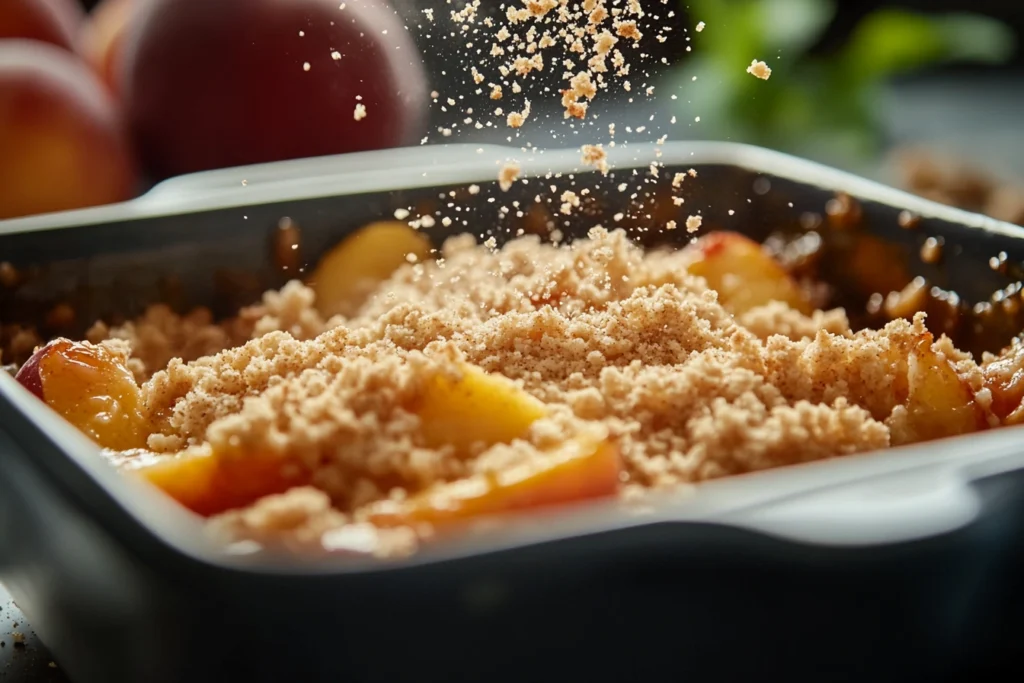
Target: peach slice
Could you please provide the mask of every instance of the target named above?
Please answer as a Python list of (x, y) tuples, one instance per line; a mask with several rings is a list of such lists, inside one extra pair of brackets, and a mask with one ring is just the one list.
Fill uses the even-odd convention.
[(188, 509), (201, 515), (208, 516), (248, 505), (265, 496), (286, 491), (290, 488), (306, 483), (306, 479), (298, 472), (292, 472), (285, 461), (279, 457), (248, 454), (244, 456), (216, 454), (198, 449), (173, 455), (145, 454), (126, 461), (121, 469), (144, 479)]
[(55, 411), (102, 447), (118, 450), (144, 447), (146, 436), (146, 420), (142, 417), (140, 390), (131, 372), (120, 359), (103, 346), (63, 339), (57, 339), (38, 350), (20, 370), (17, 379), (27, 388), (41, 398)]
[[(135, 472), (190, 510), (203, 515), (210, 515), (250, 504), (265, 496), (307, 483), (309, 476), (289, 460), (273, 455), (258, 453), (221, 453), (198, 449), (173, 455), (148, 454), (127, 460), (121, 465), (123, 469)], [(547, 413), (544, 404), (517, 387), (512, 381), (500, 376), (488, 374), (475, 366), (465, 365), (458, 379), (440, 375), (433, 377), (412, 409), (421, 417), (424, 438), (428, 445), (436, 447), (452, 443), (460, 453), (466, 453), (473, 444), (490, 445), (509, 442), (524, 435), (532, 423)]]
[(970, 433), (988, 427), (984, 410), (976, 403), (973, 391), (959, 376), (951, 362), (934, 350), (931, 334), (925, 334), (917, 343), (907, 360), (909, 394), (905, 405), (908, 412), (908, 423), (920, 441)]
[(431, 250), (430, 241), (405, 223), (394, 221), (383, 221), (369, 224), (348, 237), (328, 252), (322, 259), (309, 279), (309, 283), (316, 295), (316, 307), (325, 318), (340, 313), (348, 315), (355, 313), (372, 289), (392, 274), (396, 269), (412, 260), (427, 259)]
[(621, 465), (618, 450), (611, 442), (588, 435), (581, 435), (563, 444), (537, 461), (510, 468), (504, 471), (482, 474), (434, 487), (403, 501), (384, 501), (371, 505), (367, 512), (367, 519), (379, 527), (427, 524), (440, 528), (482, 516), (533, 509), (614, 495), (620, 482)]
[(424, 440), (428, 446), (435, 448), (451, 443), (459, 452), (467, 452), (474, 443), (482, 443), (488, 446), (498, 443), (506, 443), (524, 436), (532, 423), (546, 414), (546, 408), (543, 403), (518, 387), (515, 383), (501, 375), (489, 374), (478, 367), (466, 364), (462, 368), (462, 375), (457, 380), (441, 374), (432, 378), (413, 410), (421, 418)]
[(726, 231), (720, 231), (705, 235), (686, 247), (683, 251), (692, 258), (687, 267), (689, 273), (703, 277), (707, 282), (709, 287), (718, 293), (721, 304), (733, 314), (739, 314), (772, 301), (780, 301), (808, 315), (812, 309), (809, 300), (789, 274), (756, 242), (740, 234)]

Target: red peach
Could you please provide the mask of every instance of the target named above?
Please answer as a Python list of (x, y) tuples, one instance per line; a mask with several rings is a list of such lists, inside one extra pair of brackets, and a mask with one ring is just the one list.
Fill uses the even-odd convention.
[(0, 219), (83, 207), (126, 200), (132, 196), (136, 180), (128, 139), (113, 101), (91, 70), (69, 53), (38, 41), (0, 40), (0, 206)]
[(84, 14), (79, 4), (73, 0), (1, 0), (0, 5), (0, 39), (11, 38), (22, 38), (47, 42), (69, 50), (73, 49), (78, 28), (83, 20)]
[(137, 6), (136, 0), (102, 0), (91, 12), (81, 31), (79, 45), (82, 54), (112, 91), (116, 92), (116, 76), (119, 59), (123, 49), (125, 30)]
[[(340, 7), (338, 0), (155, 0), (140, 6), (129, 27), (124, 48), (119, 88), (146, 169), (159, 177), (230, 166), (390, 147), (414, 142), (422, 132), (428, 103), (426, 77), (416, 46), (392, 8), (382, 0), (351, 0)], [(357, 105), (365, 109), (365, 117), (356, 116)]]

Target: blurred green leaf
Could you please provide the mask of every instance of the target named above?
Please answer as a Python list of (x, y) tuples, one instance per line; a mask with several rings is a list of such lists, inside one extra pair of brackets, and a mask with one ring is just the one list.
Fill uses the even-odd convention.
[[(838, 0), (690, 0), (684, 3), (693, 22), (703, 21), (708, 25), (701, 34), (692, 33), (693, 55), (672, 77), (683, 117), (702, 116), (699, 135), (752, 142), (840, 164), (871, 158), (884, 141), (876, 110), (879, 89), (891, 76), (947, 61), (998, 63), (1010, 56), (1015, 45), (1012, 31), (997, 20), (969, 14), (926, 15), (884, 8), (869, 15), (857, 25), (845, 46), (832, 56), (816, 56), (808, 53), (834, 18)], [(768, 83), (753, 78), (745, 71), (752, 59), (768, 60), (774, 71)]]
[(760, 21), (764, 35), (764, 46), (768, 54), (773, 56), (781, 51), (789, 58), (795, 58), (801, 55), (819, 39), (834, 17), (836, 10), (836, 3), (831, 0), (763, 0), (758, 3), (760, 11)]
[(991, 62), (999, 61), (1009, 55), (1013, 47), (1013, 36), (1008, 28), (996, 20), (980, 16), (963, 14), (934, 17), (898, 10), (887, 9), (873, 12), (857, 25), (841, 57), (852, 80), (851, 85), (874, 81), (916, 69), (941, 61), (960, 60)]
[(992, 18), (969, 14), (949, 14), (935, 18), (945, 42), (947, 51), (946, 58), (950, 60), (995, 64), (1002, 63), (1011, 57), (1016, 47), (1016, 36), (1009, 26)]

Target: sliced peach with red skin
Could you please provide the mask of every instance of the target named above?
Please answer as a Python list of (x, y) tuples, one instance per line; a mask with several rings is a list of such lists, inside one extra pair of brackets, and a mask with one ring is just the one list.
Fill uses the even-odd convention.
[(74, 342), (62, 338), (53, 341), (38, 350), (20, 369), (16, 378), (27, 388), (38, 396), (55, 411), (102, 447), (119, 451), (145, 446), (147, 423), (141, 413), (142, 402), (139, 388), (130, 370), (111, 352), (101, 345), (94, 345), (87, 342)]
[(812, 307), (809, 300), (786, 270), (768, 254), (760, 244), (738, 233), (727, 231), (716, 231), (703, 236), (683, 249), (690, 258), (687, 267), (689, 273), (705, 278), (710, 288), (718, 293), (720, 303), (733, 314), (739, 314), (772, 301), (780, 301), (803, 313), (811, 313)]
[(609, 441), (582, 435), (568, 441), (536, 461), (512, 467), (506, 470), (478, 475), (433, 487), (402, 501), (382, 501), (371, 506), (367, 512), (368, 521), (381, 527), (429, 524), (436, 528), (442, 528), (483, 516), (535, 509), (610, 496), (618, 490), (622, 468), (617, 447)]

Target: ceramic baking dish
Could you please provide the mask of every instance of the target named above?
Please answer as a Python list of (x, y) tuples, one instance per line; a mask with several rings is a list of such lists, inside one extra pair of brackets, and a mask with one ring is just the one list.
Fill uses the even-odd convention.
[[(645, 512), (627, 511), (614, 502), (573, 507), (535, 519), (512, 519), (485, 535), (469, 535), (398, 562), (336, 556), (307, 561), (205, 542), (195, 517), (108, 467), (87, 440), (0, 371), (0, 577), (68, 675), (77, 683), (261, 681), (624, 681), (684, 680), (931, 681), (1016, 659), (1024, 594), (1024, 431), (1011, 429), (732, 478), (654, 496)], [(224, 314), (290, 277), (274, 259), (271, 236), (285, 216), (301, 229), (301, 260), (307, 264), (351, 230), (407, 206), (459, 218), (445, 233), (466, 229), (503, 238), (528, 219), (535, 196), (557, 194), (585, 172), (578, 151), (451, 146), (385, 151), (216, 171), (168, 181), (141, 198), (122, 205), (0, 222), (0, 259), (31, 275), (22, 285), (0, 289), (0, 322), (38, 322), (53, 301), (71, 302), (82, 325), (102, 316), (138, 314), (144, 305), (168, 296), (179, 306), (205, 304)], [(702, 212), (706, 226), (737, 229), (762, 239), (777, 228), (807, 226), (839, 192), (856, 198), (865, 231), (907, 254), (907, 268), (978, 302), (1012, 281), (1012, 271), (991, 268), (989, 258), (1005, 251), (1005, 263), (1024, 262), (1024, 229), (942, 206), (827, 168), (757, 148), (717, 143), (659, 145), (662, 186), (677, 170), (698, 169), (698, 179), (686, 185), (686, 213)], [(643, 223), (645, 209), (615, 187), (655, 159), (655, 146), (609, 149), (613, 173), (603, 183), (598, 210), (558, 226), (571, 235), (594, 224)], [(496, 187), (497, 168), (509, 158), (519, 162), (527, 179), (503, 194)], [(927, 236), (943, 238), (947, 257), (929, 266), (914, 257)], [(900, 212), (913, 212), (916, 230), (901, 228)]]

